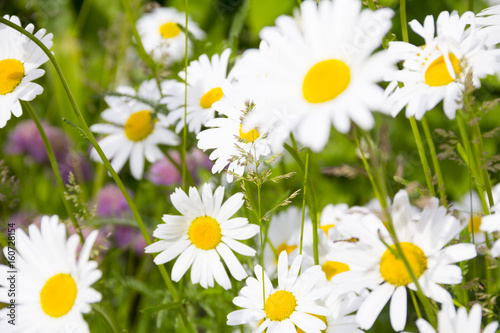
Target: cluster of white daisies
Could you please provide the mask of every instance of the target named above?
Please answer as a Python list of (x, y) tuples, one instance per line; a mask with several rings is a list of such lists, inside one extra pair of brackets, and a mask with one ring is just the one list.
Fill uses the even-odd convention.
[[(262, 29), (260, 48), (245, 51), (228, 73), (229, 49), (211, 57), (204, 55), (191, 62), (186, 71), (178, 74), (181, 80), (144, 81), (137, 90), (124, 86), (104, 99), (109, 106), (100, 116), (109, 123), (92, 125), (92, 132), (107, 135), (99, 142), (117, 172), (129, 161), (132, 177), (142, 179), (146, 160), (153, 163), (164, 156), (158, 145), (178, 145), (181, 141), (178, 134), (184, 127), (196, 134), (199, 148), (212, 151), (213, 173), (228, 169), (227, 180), (243, 175), (247, 166), (246, 153), (257, 160), (279, 150), (292, 133), (300, 144), (318, 152), (324, 148), (329, 139), (331, 125), (344, 134), (350, 130), (352, 122), (366, 131), (374, 126), (373, 110), (396, 116), (405, 106), (407, 116), (421, 117), (443, 100), (444, 113), (452, 120), (460, 106), (466, 75), (471, 72), (474, 86), (479, 87), (481, 78), (497, 73), (500, 36), (500, 6), (492, 7), (477, 15), (442, 12), (435, 22), (432, 16), (426, 17), (423, 25), (416, 21), (409, 22), (413, 31), (423, 38), (419, 46), (404, 42), (391, 42), (388, 49), (379, 51), (384, 36), (390, 31), (393, 11), (387, 8), (374, 10), (364, 9), (360, 0), (325, 0), (320, 2), (304, 1), (293, 17), (280, 15), (275, 26)], [(313, 265), (310, 222), (305, 225), (303, 250), (300, 254), (300, 214), (296, 207), (277, 215), (271, 221), (266, 239), (265, 266), (255, 265), (255, 277), (250, 277), (236, 255), (255, 256), (256, 251), (244, 243), (259, 233), (259, 227), (240, 217), (233, 217), (243, 205), (243, 193), (235, 194), (224, 202), (224, 186), (214, 190), (206, 183), (200, 191), (191, 187), (188, 194), (178, 188), (171, 196), (171, 202), (181, 215), (165, 215), (153, 235), (159, 240), (147, 247), (145, 252), (156, 253), (155, 263), (162, 264), (176, 259), (172, 272), (173, 281), (179, 281), (190, 268), (191, 283), (207, 288), (217, 284), (226, 289), (231, 288), (230, 274), (236, 281), (248, 280), (233, 304), (241, 308), (228, 315), (228, 325), (248, 324), (257, 332), (361, 332), (371, 327), (390, 299), (390, 322), (395, 331), (405, 330), (407, 314), (407, 294), (417, 289), (397, 252), (396, 243), (404, 254), (424, 294), (442, 305), (438, 326), (440, 332), (481, 332), (481, 308), (473, 305), (469, 316), (463, 307), (456, 312), (450, 294), (441, 284), (454, 285), (462, 282), (462, 271), (456, 263), (476, 257), (475, 245), (462, 243), (450, 245), (466, 225), (453, 216), (433, 197), (422, 211), (412, 208), (406, 191), (399, 192), (392, 203), (391, 216), (398, 242), (389, 236), (386, 224), (373, 209), (342, 206), (327, 206), (321, 216), (319, 253), (320, 265)], [(78, 239), (75, 235), (66, 240), (65, 228), (56, 217), (44, 217), (40, 227), (30, 226), (28, 235), (19, 229), (15, 267), (19, 277), (19, 311), (31, 319), (15, 327), (16, 332), (36, 331), (45, 326), (48, 332), (89, 331), (81, 314), (90, 311), (90, 303), (98, 302), (102, 296), (90, 287), (101, 275), (96, 263), (88, 260), (96, 232), (89, 235), (76, 261)], [(30, 101), (44, 90), (32, 81), (44, 74), (39, 68), (48, 58), (31, 40), (7, 26), (0, 25), (0, 40), (11, 46), (0, 49), (0, 126), (4, 127), (11, 114), (21, 116), (20, 100)], [(158, 8), (139, 19), (137, 26), (144, 48), (157, 62), (167, 64), (185, 57), (185, 16), (172, 9)], [(8, 302), (6, 280), (10, 267), (0, 266), (0, 302)], [(484, 219), (483, 232), (500, 231), (500, 222), (496, 214)], [(34, 35), (50, 49), (52, 36), (42, 29)], [(205, 35), (192, 21), (187, 28), (195, 38), (202, 39)], [(6, 320), (8, 309), (2, 309), (0, 331), (12, 331)], [(421, 319), (416, 324), (421, 332), (435, 332), (430, 324)], [(494, 332), (499, 324), (491, 322), (483, 332)], [(492, 255), (500, 255), (499, 241), (491, 249)], [(390, 82), (385, 90), (378, 84), (383, 81)], [(158, 112), (165, 105), (169, 114)], [(189, 40), (187, 54), (191, 54), (192, 44)], [(19, 20), (13, 16), (11, 21), (19, 26)], [(26, 30), (33, 33), (33, 25), (27, 25)], [(277, 277), (277, 287), (269, 279)], [(395, 65), (402, 61), (402, 70)]]

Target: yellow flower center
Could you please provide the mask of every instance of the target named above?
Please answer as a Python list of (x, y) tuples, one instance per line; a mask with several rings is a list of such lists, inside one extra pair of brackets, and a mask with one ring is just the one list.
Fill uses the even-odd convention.
[(295, 297), (291, 292), (283, 290), (279, 290), (270, 295), (266, 301), (264, 305), (264, 310), (266, 314), (267, 318), (273, 321), (282, 321), (290, 317), (294, 311), (297, 305), (297, 302)]
[(247, 132), (244, 132), (242, 128), (242, 124), (240, 124), (239, 134), (240, 138), (248, 142), (252, 142), (252, 143), (260, 137), (260, 135), (257, 129), (253, 129)]
[(136, 112), (129, 116), (127, 121), (124, 126), (125, 133), (128, 139), (135, 141), (141, 141), (146, 138), (152, 133), (154, 128), (154, 123), (158, 120), (152, 120), (152, 112), (150, 111), (145, 110)]
[(5, 95), (14, 91), (15, 88), (19, 85), (23, 78), (25, 73), (24, 65), (19, 61), (15, 59), (5, 59), (0, 61), (0, 95)]
[(326, 263), (322, 265), (322, 269), (325, 274), (328, 281), (330, 281), (332, 277), (340, 273), (344, 272), (349, 271), (349, 266), (346, 264), (341, 262), (331, 261), (327, 261)]
[(350, 82), (350, 70), (346, 63), (340, 60), (334, 59), (330, 59), (318, 63), (309, 70), (304, 79), (302, 88), (304, 99), (310, 103), (323, 103), (334, 99), (346, 89)]
[(163, 38), (167, 39), (175, 37), (180, 34), (181, 30), (177, 23), (173, 22), (169, 22), (162, 25), (159, 30)]
[[(394, 285), (401, 286), (405, 286), (412, 282), (411, 278), (405, 266), (403, 261), (395, 256), (392, 251), (397, 252), (395, 245), (393, 245), (385, 251), (381, 258), (380, 265), (380, 272), (383, 278), (388, 282)], [(417, 279), (422, 275), (427, 268), (427, 259), (423, 251), (417, 246), (408, 242), (402, 242), (400, 245), (405, 256)]]
[(480, 228), (482, 220), (482, 218), (483, 217), (474, 215), (472, 220), (469, 220), (468, 229), (469, 232), (477, 233), (480, 232)]
[(335, 227), (335, 225), (333, 224), (326, 224), (328, 225), (323, 225), (319, 227), (325, 232), (325, 233), (328, 238), (328, 233), (331, 228)]
[(200, 101), (200, 106), (205, 109), (211, 108), (212, 104), (220, 100), (224, 95), (223, 90), (219, 87), (217, 87), (212, 89), (203, 95)]
[(44, 312), (49, 316), (58, 318), (67, 314), (72, 308), (76, 299), (77, 293), (77, 288), (74, 280), (69, 274), (57, 274), (49, 279), (45, 284), (41, 291), (40, 296), (41, 306)]
[(199, 248), (205, 250), (210, 250), (215, 248), (221, 241), (221, 229), (219, 224), (216, 220), (211, 217), (206, 216), (196, 218), (192, 223), (190, 227), (188, 233), (189, 238), (194, 245)]
[(297, 245), (289, 245), (285, 242), (284, 241), (276, 250), (278, 257), (280, 253), (284, 251), (286, 251), (287, 255), (288, 255), (292, 252), (297, 248)]
[[(309, 314), (315, 317), (320, 319), (321, 320), (326, 324), (324, 325), (328, 325), (327, 321), (325, 316), (313, 314)], [(298, 327), (296, 327), (297, 333), (306, 333), (303, 330)], [(327, 329), (319, 331), (322, 333), (324, 333), (327, 331), (325, 330)]]
[[(432, 62), (427, 69), (425, 73), (425, 81), (427, 85), (432, 86), (441, 86), (446, 85), (454, 81), (449, 72), (443, 55)], [(459, 61), (453, 53), (449, 53), (449, 58), (451, 62), (455, 74), (459, 74), (460, 70)]]

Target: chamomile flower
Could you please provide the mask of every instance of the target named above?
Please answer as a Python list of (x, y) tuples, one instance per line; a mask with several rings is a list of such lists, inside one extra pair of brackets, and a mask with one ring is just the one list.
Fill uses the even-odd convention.
[(302, 257), (297, 255), (289, 269), (287, 252), (283, 251), (279, 256), (278, 265), (278, 287), (274, 288), (269, 278), (260, 265), (255, 266), (255, 277), (249, 277), (246, 281), (247, 285), (240, 291), (240, 295), (233, 300), (234, 305), (244, 308), (229, 313), (227, 324), (232, 326), (260, 320), (259, 326), (253, 331), (259, 333), (264, 331), (268, 333), (289, 332), (297, 332), (297, 328), (309, 333), (318, 333), (326, 328), (325, 322), (316, 316), (330, 316), (330, 311), (324, 307), (318, 305), (314, 302), (329, 292), (329, 288), (321, 287), (321, 283), (324, 279), (320, 272), (321, 268), (317, 266), (311, 267), (299, 275)]
[(476, 20), (479, 27), (481, 28), (478, 34), (482, 36), (486, 36), (486, 43), (489, 47), (500, 43), (500, 4), (486, 9), (479, 13)]
[[(437, 19), (435, 28), (433, 15), (429, 15), (425, 18), (423, 27), (418, 21), (414, 20), (409, 23), (413, 31), (424, 39), (424, 45), (420, 47), (404, 42), (390, 42), (389, 47), (389, 53), (403, 60), (403, 69), (392, 74), (394, 81), (387, 87), (388, 99), (392, 115), (396, 116), (406, 105), (406, 116), (421, 119), (426, 112), (434, 108), (440, 101), (444, 101), (443, 106), (444, 112), (449, 119), (455, 119), (456, 110), (460, 108), (466, 74), (472, 71), (472, 79), (474, 87), (478, 88), (480, 84), (480, 79), (489, 74), (494, 74), (498, 66), (495, 59), (497, 52), (493, 50), (488, 50), (483, 39), (477, 34), (473, 12), (466, 12), (460, 17), (456, 11), (451, 13), (445, 11), (440, 13)], [(403, 87), (398, 87), (398, 82), (404, 83)], [(471, 25), (470, 29), (466, 30), (467, 25)]]
[[(32, 41), (26, 36), (6, 25), (0, 24), (0, 43), (2, 47), (0, 51), (0, 128), (4, 127), (12, 114), (17, 117), (21, 117), (22, 111), (20, 101), (30, 101), (43, 92), (43, 88), (32, 81), (44, 75), (44, 70), (38, 68), (49, 59), (42, 50)], [(49, 49), (52, 47), (52, 34), (46, 34), (46, 29), (40, 29), (35, 34), (33, 24), (28, 24), (25, 29), (36, 37)], [(5, 15), (4, 18), (21, 27), (21, 23), (18, 17)]]
[[(383, 37), (391, 27), (392, 9), (385, 8), (374, 11), (367, 9), (361, 10), (362, 2), (358, 0), (325, 0), (318, 4), (314, 1), (303, 1), (295, 19), (286, 15), (278, 17), (275, 27), (266, 27), (259, 33), (262, 40), (260, 47), (261, 59), (257, 62), (266, 66), (266, 74), (256, 79), (254, 86), (263, 94), (269, 96), (270, 102), (278, 110), (291, 117), (288, 133), (293, 132), (298, 141), (316, 151), (320, 151), (328, 141), (332, 123), (338, 131), (345, 133), (349, 131), (351, 120), (364, 129), (371, 129), (374, 125), (374, 120), (371, 110), (383, 111), (383, 89), (376, 84), (383, 79), (386, 72), (393, 69), (394, 61), (388, 57), (385, 50), (371, 55), (380, 46)], [(255, 122), (264, 123), (269, 119), (269, 110), (255, 115)]]
[[(142, 83), (137, 93), (133, 88), (122, 86), (117, 89), (118, 93), (125, 96), (106, 96), (105, 101), (110, 107), (102, 112), (101, 117), (112, 124), (96, 124), (89, 127), (94, 133), (109, 134), (99, 142), (107, 158), (111, 160), (111, 164), (116, 172), (120, 171), (128, 159), (130, 162), (130, 171), (134, 178), (141, 179), (144, 171), (144, 158), (153, 163), (165, 156), (158, 147), (159, 144), (166, 145), (178, 145), (180, 141), (179, 137), (168, 129), (169, 123), (164, 115), (160, 113), (154, 113), (154, 106), (161, 98), (160, 92), (154, 79)], [(91, 153), (91, 157), (96, 161), (101, 160), (94, 148)], [(139, 99), (134, 99), (135, 95)]]
[[(184, 71), (179, 72), (179, 77), (187, 82), (187, 115), (186, 119), (188, 130), (197, 134), (205, 124), (215, 116), (215, 111), (213, 104), (221, 99), (224, 95), (222, 88), (222, 84), (226, 81), (228, 60), (231, 52), (231, 49), (226, 49), (221, 55), (215, 54), (211, 59), (205, 54), (198, 59), (191, 62), (187, 69), (187, 79)], [(162, 100), (167, 106), (170, 111), (168, 118), (170, 122), (174, 123), (178, 121), (175, 132), (179, 132), (184, 126), (185, 100), (185, 84), (177, 81), (169, 81), (169, 85), (165, 90), (167, 96)]]
[(456, 310), (453, 304), (445, 304), (438, 314), (438, 327), (437, 331), (425, 319), (418, 319), (416, 323), (420, 333), (495, 333), (498, 326), (498, 322), (492, 322), (485, 327), (484, 330), (481, 330), (481, 316), (482, 310), (480, 304), (475, 304), (471, 307), (469, 315), (467, 312), (467, 308), (462, 307)]
[(231, 218), (243, 205), (243, 193), (238, 193), (232, 196), (223, 205), (224, 187), (218, 187), (213, 194), (210, 184), (205, 184), (200, 195), (194, 186), (189, 189), (189, 196), (178, 187), (171, 196), (172, 205), (183, 215), (164, 215), (162, 220), (166, 223), (158, 225), (153, 235), (160, 240), (145, 248), (147, 253), (153, 253), (162, 252), (153, 260), (159, 265), (170, 261), (179, 256), (173, 267), (172, 276), (173, 281), (179, 281), (191, 266), (191, 282), (195, 284), (199, 283), (203, 288), (214, 287), (214, 280), (225, 289), (231, 288), (231, 283), (220, 258), (222, 258), (232, 276), (239, 281), (248, 275), (232, 251), (247, 256), (254, 256), (256, 251), (250, 247), (238, 241), (249, 239), (259, 232), (259, 227), (249, 223), (247, 219), (239, 217)]
[[(357, 312), (357, 319), (362, 329), (370, 329), (383, 308), (391, 298), (390, 317), (392, 327), (397, 331), (403, 330), (406, 323), (407, 311), (407, 288), (416, 289), (401, 259), (396, 258), (393, 252), (396, 248), (382, 221), (372, 215), (367, 215), (358, 223), (346, 223), (341, 226), (346, 234), (350, 233), (359, 239), (355, 248), (340, 248), (329, 255), (336, 260), (348, 264), (350, 269), (333, 277), (334, 282), (341, 283), (347, 289), (367, 288), (372, 290)], [(410, 212), (410, 204), (407, 192), (403, 190), (395, 196), (391, 215), (395, 231), (403, 251), (425, 295), (441, 303), (452, 303), (451, 294), (438, 284), (459, 284), (462, 280), (461, 269), (453, 263), (470, 259), (476, 256), (475, 246), (471, 244), (458, 244), (445, 247), (464, 227), (456, 218), (447, 214), (445, 207), (439, 207), (439, 199), (432, 198), (419, 217), (413, 219)]]
[(209, 157), (215, 161), (211, 172), (216, 173), (222, 171), (226, 166), (228, 170), (227, 177), (228, 182), (233, 182), (233, 173), (241, 177), (247, 167), (255, 167), (255, 165), (248, 165), (248, 155), (251, 155), (253, 160), (257, 161), (262, 157), (269, 155), (271, 151), (268, 139), (268, 131), (264, 128), (254, 128), (249, 130), (245, 130), (244, 121), (248, 114), (254, 111), (257, 106), (252, 100), (246, 98), (226, 81), (222, 89), (224, 96), (221, 100), (213, 104), (213, 108), (227, 117), (225, 118), (216, 118), (208, 121), (205, 126), (209, 128), (201, 132), (197, 135), (198, 143), (198, 148), (205, 150), (210, 149), (215, 149)]
[[(169, 63), (175, 62), (184, 58), (185, 54), (185, 34), (179, 26), (185, 26), (186, 20), (185, 14), (179, 12), (173, 8), (155, 8), (152, 12), (144, 14), (136, 23), (138, 32), (140, 36), (143, 46), (147, 53), (151, 54), (156, 61), (163, 61)], [(188, 18), (188, 30), (196, 39), (204, 39), (205, 33), (200, 29), (196, 23)], [(188, 57), (191, 53), (192, 45), (192, 41), (188, 39)]]
[(101, 301), (101, 294), (91, 287), (102, 275), (98, 269), (96, 261), (89, 261), (89, 256), (93, 245), (98, 235), (98, 231), (91, 232), (87, 238), (77, 260), (77, 250), (79, 243), (79, 237), (75, 234), (66, 239), (66, 230), (64, 224), (59, 223), (58, 216), (42, 217), (40, 230), (33, 223), (29, 228), (29, 236), (21, 229), (16, 230), (16, 240), (17, 253), (13, 256), (6, 247), (4, 253), (6, 257), (15, 257), (15, 270), (8, 266), (0, 265), (0, 302), (9, 303), (8, 291), (10, 287), (8, 277), (14, 276), (14, 282), (17, 283), (16, 308), (19, 318), (15, 321), (15, 325), (8, 323), (10, 308), (0, 309), (0, 332), (42, 332), (53, 333), (76, 332), (89, 332), (88, 326), (81, 313), (89, 313), (91, 309), (90, 304)]

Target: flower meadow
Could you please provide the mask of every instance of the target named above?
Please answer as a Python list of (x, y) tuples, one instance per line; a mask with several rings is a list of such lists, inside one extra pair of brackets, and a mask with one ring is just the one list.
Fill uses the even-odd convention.
[(160, 3), (140, 0), (91, 1), (41, 0), (0, 1), (0, 246), (0, 332), (67, 333), (71, 332), (194, 332), (343, 333), (382, 332), (497, 333), (500, 316), (500, 104), (500, 4), (493, 0), (302, 0), (173, 0)]

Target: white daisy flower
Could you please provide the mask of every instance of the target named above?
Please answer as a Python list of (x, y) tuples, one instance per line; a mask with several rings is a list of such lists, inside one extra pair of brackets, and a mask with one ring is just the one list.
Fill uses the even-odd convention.
[(271, 152), (268, 138), (269, 130), (262, 128), (254, 128), (249, 130), (245, 130), (244, 121), (249, 113), (254, 112), (257, 105), (250, 99), (245, 98), (243, 94), (239, 93), (238, 89), (227, 82), (221, 86), (224, 96), (221, 100), (213, 104), (213, 108), (228, 118), (216, 118), (208, 121), (205, 126), (209, 128), (201, 132), (197, 135), (198, 143), (198, 148), (203, 150), (214, 149), (209, 158), (216, 161), (211, 169), (214, 174), (221, 171), (227, 167), (228, 172), (227, 177), (228, 182), (233, 182), (233, 173), (239, 176), (243, 175), (247, 167), (255, 168), (255, 165), (249, 165), (247, 154), (251, 155), (254, 160), (258, 160), (262, 157), (268, 156)]
[[(370, 329), (383, 308), (391, 298), (390, 317), (392, 327), (397, 331), (403, 330), (406, 323), (407, 311), (407, 297), (406, 288), (416, 289), (402, 261), (396, 258), (393, 252), (396, 248), (381, 220), (373, 215), (367, 215), (357, 223), (345, 223), (341, 226), (345, 233), (357, 236), (356, 248), (340, 248), (330, 254), (331, 258), (349, 265), (350, 270), (332, 277), (333, 282), (342, 284), (344, 288), (354, 290), (368, 287), (371, 291), (357, 312), (357, 319), (362, 329)], [(410, 204), (407, 192), (403, 190), (395, 196), (391, 214), (395, 231), (402, 249), (412, 268), (425, 295), (441, 303), (448, 303), (452, 301), (451, 294), (438, 284), (459, 284), (462, 280), (461, 269), (454, 263), (470, 259), (476, 256), (475, 246), (471, 244), (458, 244), (445, 247), (465, 226), (452, 216), (447, 214), (446, 208), (440, 207), (438, 198), (431, 199), (419, 218), (412, 220)], [(387, 248), (384, 242), (391, 248)]]
[[(145, 50), (149, 54), (157, 61), (161, 61), (169, 63), (176, 62), (184, 58), (185, 54), (185, 35), (179, 26), (185, 27), (185, 13), (178, 12), (175, 8), (156, 8), (151, 12), (145, 14), (137, 20), (136, 24), (138, 32)], [(188, 30), (195, 38), (200, 39), (205, 38), (205, 33), (199, 28), (197, 24), (188, 18)], [(188, 39), (188, 58), (192, 51), (192, 41)]]
[(481, 316), (482, 310), (480, 304), (475, 304), (472, 306), (469, 314), (467, 314), (467, 309), (464, 307), (460, 307), (457, 312), (453, 304), (445, 304), (439, 312), (438, 315), (438, 327), (437, 332), (425, 319), (418, 319), (416, 323), (420, 333), (495, 333), (498, 327), (498, 322), (493, 322), (489, 324), (481, 331)]
[(500, 4), (486, 9), (479, 13), (476, 20), (477, 24), (481, 28), (478, 33), (479, 35), (487, 37), (486, 42), (487, 46), (493, 46), (500, 43)]
[[(301, 223), (301, 209), (294, 206), (289, 206), (287, 209), (272, 216), (267, 231), (267, 241), (265, 242), (264, 253), (264, 265), (266, 273), (273, 278), (276, 269), (276, 265), (280, 254), (284, 251), (287, 253), (290, 265), (298, 254), (299, 250)], [(269, 244), (272, 244), (273, 249)]]
[[(158, 147), (159, 144), (176, 146), (180, 143), (179, 137), (168, 128), (170, 124), (162, 113), (156, 113), (156, 119), (153, 105), (157, 104), (161, 97), (159, 89), (155, 80), (150, 80), (142, 83), (137, 93), (133, 88), (122, 86), (117, 89), (117, 93), (133, 97), (119, 96), (106, 96), (105, 101), (110, 107), (102, 112), (101, 117), (112, 124), (94, 124), (90, 128), (94, 133), (110, 134), (98, 142), (107, 158), (111, 160), (111, 164), (117, 173), (122, 169), (128, 159), (130, 162), (130, 171), (134, 178), (141, 179), (144, 171), (144, 158), (153, 163), (161, 159), (165, 156)], [(101, 161), (96, 151), (92, 148), (91, 157), (96, 161)], [(140, 100), (134, 98), (136, 95)]]
[[(390, 42), (388, 53), (403, 60), (403, 69), (390, 75), (395, 79), (387, 88), (388, 100), (392, 115), (396, 116), (406, 105), (406, 116), (421, 119), (426, 112), (432, 110), (440, 101), (444, 100), (443, 107), (446, 115), (450, 120), (455, 118), (456, 110), (461, 107), (460, 103), (463, 93), (466, 74), (472, 70), (474, 87), (480, 87), (480, 79), (489, 74), (494, 74), (498, 66), (495, 59), (497, 51), (487, 49), (483, 39), (477, 33), (472, 12), (466, 12), (460, 17), (457, 12), (440, 12), (436, 22), (436, 35), (433, 15), (429, 15), (425, 18), (423, 27), (416, 19), (409, 23), (412, 30), (424, 39), (424, 45), (420, 47), (404, 42)], [(403, 88), (398, 87), (398, 81), (404, 84)], [(465, 30), (469, 24), (471, 29)]]
[[(285, 16), (278, 17), (275, 27), (266, 27), (259, 33), (263, 41), (260, 46), (261, 60), (256, 63), (266, 66), (265, 75), (261, 75), (255, 80), (254, 89), (259, 90), (262, 95), (268, 96), (274, 107), (288, 116), (290, 123), (287, 133), (293, 132), (298, 142), (319, 152), (328, 142), (331, 124), (342, 133), (349, 132), (351, 119), (363, 129), (371, 129), (374, 125), (374, 120), (371, 110), (383, 111), (384, 92), (377, 84), (388, 71), (392, 70), (394, 63), (384, 51), (371, 55), (381, 44), (382, 38), (391, 29), (391, 18), (395, 12), (388, 8), (372, 11), (368, 9), (361, 10), (362, 4), (360, 0), (325, 0), (318, 4), (314, 1), (303, 1), (296, 18)], [(269, 110), (255, 115), (254, 122), (265, 123), (269, 118)]]
[(95, 261), (89, 261), (89, 256), (93, 245), (98, 235), (98, 231), (91, 232), (85, 242), (77, 260), (77, 251), (79, 244), (79, 237), (75, 234), (66, 239), (66, 229), (57, 216), (42, 216), (40, 231), (33, 223), (29, 228), (29, 237), (22, 229), (16, 229), (16, 241), (17, 253), (13, 255), (10, 248), (4, 248), (4, 254), (6, 258), (14, 258), (15, 270), (8, 266), (0, 265), (0, 302), (9, 303), (12, 297), (8, 297), (10, 283), (16, 283), (16, 310), (18, 318), (15, 318), (15, 326), (7, 322), (12, 319), (8, 316), (10, 309), (6, 308), (0, 310), (0, 331), (13, 333), (32, 332), (62, 333), (67, 332), (89, 332), (89, 328), (81, 314), (91, 312), (90, 304), (101, 301), (101, 294), (91, 287), (102, 275)]
[[(19, 32), (5, 25), (0, 24), (0, 44), (3, 46), (0, 50), (0, 128), (4, 127), (11, 116), (11, 112), (15, 117), (20, 117), (22, 113), (20, 100), (26, 101), (30, 101), (43, 92), (43, 88), (32, 81), (44, 75), (44, 70), (39, 68), (44, 63), (48, 60), (46, 54), (30, 39)], [(34, 24), (28, 24), (25, 29), (36, 37), (49, 49), (52, 47), (52, 34), (46, 34), (46, 29), (41, 29), (34, 33)], [(21, 23), (18, 17), (5, 15), (4, 18), (21, 27)]]
[[(187, 69), (187, 81), (184, 71), (179, 72), (179, 76), (182, 80), (186, 80), (188, 85), (187, 92), (187, 120), (188, 130), (197, 134), (203, 125), (215, 117), (215, 110), (213, 104), (221, 99), (224, 95), (222, 88), (222, 84), (226, 81), (228, 60), (231, 52), (231, 49), (226, 49), (220, 56), (216, 54), (210, 59), (204, 54), (197, 60), (191, 62)], [(179, 132), (184, 126), (185, 100), (185, 84), (177, 81), (171, 80), (166, 88), (165, 93), (166, 97), (162, 100), (170, 111), (168, 118), (170, 122), (174, 123), (178, 121), (175, 132)]]
[(240, 295), (233, 300), (234, 305), (244, 308), (229, 313), (227, 324), (232, 326), (239, 325), (254, 321), (262, 321), (253, 333), (259, 333), (264, 331), (268, 333), (289, 332), (297, 332), (297, 328), (309, 333), (318, 333), (326, 328), (326, 323), (316, 316), (330, 316), (330, 311), (324, 307), (316, 304), (316, 300), (327, 294), (330, 288), (318, 287), (324, 280), (322, 274), (318, 274), (322, 268), (318, 266), (311, 267), (299, 275), (302, 257), (297, 256), (288, 270), (288, 256), (284, 250), (279, 256), (278, 265), (278, 288), (274, 288), (269, 278), (262, 270), (260, 265), (255, 266), (255, 274), (256, 278), (250, 277), (246, 280), (247, 285), (240, 291)]
[(200, 195), (194, 186), (189, 189), (189, 196), (178, 187), (170, 197), (173, 205), (182, 215), (164, 215), (163, 220), (165, 224), (159, 224), (153, 235), (160, 240), (147, 247), (145, 253), (153, 253), (162, 252), (153, 260), (159, 265), (170, 261), (179, 256), (173, 267), (172, 278), (177, 283), (191, 266), (191, 282), (195, 284), (199, 283), (203, 288), (214, 287), (214, 280), (225, 289), (231, 288), (231, 283), (225, 269), (220, 260), (222, 258), (232, 276), (237, 280), (243, 280), (247, 275), (245, 270), (232, 251), (247, 256), (254, 256), (256, 251), (250, 247), (237, 241), (249, 239), (259, 232), (259, 227), (249, 223), (247, 219), (241, 217), (231, 218), (241, 207), (244, 202), (242, 193), (235, 194), (222, 204), (224, 193), (224, 187), (218, 187), (213, 194), (210, 184), (205, 184)]

